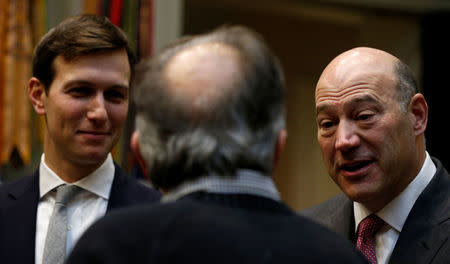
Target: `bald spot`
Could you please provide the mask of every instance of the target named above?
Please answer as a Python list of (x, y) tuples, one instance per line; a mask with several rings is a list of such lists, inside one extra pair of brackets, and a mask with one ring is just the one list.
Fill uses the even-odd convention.
[(164, 70), (164, 74), (168, 84), (169, 93), (171, 93), (177, 101), (185, 104), (192, 113), (198, 114), (207, 113), (210, 109), (214, 107), (219, 100), (230, 93), (236, 82), (241, 79), (242, 71), (239, 62), (240, 57), (238, 51), (234, 48), (225, 44), (215, 43), (204, 43), (185, 49), (171, 59)]
[(387, 79), (394, 84), (397, 82), (397, 76), (395, 72), (395, 66), (399, 59), (386, 52), (377, 49), (364, 47), (361, 47), (352, 49), (341, 54), (331, 61), (324, 70), (320, 78), (316, 87), (316, 106), (321, 100), (327, 98), (318, 96), (326, 90), (326, 94), (338, 97), (343, 93), (349, 92), (345, 89), (353, 89), (357, 87), (364, 87), (372, 85), (382, 80), (381, 78)]

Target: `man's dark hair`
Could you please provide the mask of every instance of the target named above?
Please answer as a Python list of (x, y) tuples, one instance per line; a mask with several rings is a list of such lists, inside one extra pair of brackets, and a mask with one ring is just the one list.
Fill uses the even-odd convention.
[(127, 51), (130, 67), (132, 69), (135, 62), (135, 58), (129, 46), (128, 40), (124, 32), (112, 23), (108, 18), (89, 14), (85, 14), (68, 18), (63, 21), (44, 35), (37, 45), (34, 51), (32, 69), (33, 76), (40, 80), (45, 87), (45, 92), (48, 93), (49, 88), (54, 78), (55, 70), (53, 67), (53, 62), (57, 56), (61, 55), (66, 61), (70, 61), (78, 57), (91, 54), (124, 49)]
[[(188, 180), (208, 175), (233, 176), (238, 169), (249, 169), (259, 171), (266, 175), (272, 175), (273, 157), (278, 132), (285, 127), (284, 114), (284, 80), (281, 67), (277, 59), (270, 51), (260, 36), (252, 30), (239, 26), (220, 28), (207, 34), (182, 38), (176, 42), (171, 44), (151, 59), (140, 64), (136, 69), (136, 74), (132, 83), (137, 112), (137, 127), (140, 134), (140, 150), (149, 168), (151, 181), (156, 187), (168, 190), (175, 187)], [(164, 71), (171, 59), (182, 51), (205, 44), (219, 44), (232, 49), (238, 54), (237, 64), (239, 68), (239, 74), (227, 82), (231, 89), (223, 89), (221, 96), (203, 112), (193, 111), (189, 99), (182, 103), (170, 90)], [(208, 89), (219, 89), (216, 87), (208, 87)]]

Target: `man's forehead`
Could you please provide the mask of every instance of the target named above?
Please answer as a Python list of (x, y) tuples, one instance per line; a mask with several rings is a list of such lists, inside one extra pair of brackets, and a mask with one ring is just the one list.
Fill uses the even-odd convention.
[(339, 100), (340, 99), (332, 100), (325, 100), (316, 102), (316, 114), (324, 112), (334, 111), (337, 107), (349, 108), (353, 108), (363, 104), (371, 104), (375, 105), (379, 104), (383, 104), (382, 98), (380, 98), (373, 94), (367, 93), (361, 93), (357, 94), (353, 94), (346, 98)]
[(315, 92), (315, 97), (316, 105), (322, 101), (331, 100), (341, 100), (353, 94), (372, 94), (376, 97), (384, 95), (387, 96), (394, 96), (396, 92), (397, 76), (392, 63), (377, 63), (377, 60), (361, 60), (338, 60), (331, 64), (324, 71), (317, 84)]
[(391, 76), (379, 73), (362, 73), (359, 75), (355, 75), (355, 78), (340, 83), (326, 82), (319, 83), (316, 89), (315, 100), (317, 110), (326, 109), (325, 106), (330, 105), (336, 106), (341, 105), (356, 105), (357, 103), (370, 102), (374, 103), (376, 102), (384, 104), (397, 97), (397, 91), (396, 87), (397, 81)]
[(392, 74), (396, 63), (398, 59), (390, 54), (380, 50), (361, 47), (363, 48), (356, 48), (345, 52), (339, 55), (329, 63), (322, 74), (321, 78), (325, 76), (332, 76), (336, 79), (348, 77), (349, 75), (356, 74), (359, 72), (365, 72), (369, 73), (374, 72), (383, 72), (388, 74)]
[(372, 48), (364, 47), (359, 47), (347, 51), (342, 53), (330, 62), (330, 65), (334, 64), (338, 64), (347, 65), (352, 63), (367, 64), (373, 63), (378, 64), (390, 64), (394, 62), (400, 60), (392, 55), (384, 51)]
[(58, 80), (66, 85), (78, 83), (93, 84), (100, 84), (104, 83), (104, 85), (124, 88), (128, 89), (131, 74), (131, 70), (129, 64), (125, 62), (129, 59), (125, 51), (119, 50), (107, 53), (101, 53), (76, 57), (75, 59), (68, 61), (61, 54), (54, 58), (53, 65), (55, 75), (52, 84)]

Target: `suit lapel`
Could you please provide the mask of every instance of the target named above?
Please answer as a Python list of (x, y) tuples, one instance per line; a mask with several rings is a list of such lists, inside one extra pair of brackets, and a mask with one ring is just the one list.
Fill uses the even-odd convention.
[(327, 202), (325, 211), (328, 212), (326, 216), (322, 216), (322, 220), (320, 220), (323, 224), (339, 234), (345, 237), (353, 243), (354, 237), (354, 221), (353, 202), (344, 194), (342, 193), (335, 197), (334, 197)]
[(444, 244), (449, 242), (448, 226), (450, 225), (450, 205), (448, 198), (450, 191), (450, 177), (442, 165), (438, 160), (432, 159), (436, 165), (437, 169), (436, 174), (430, 183), (418, 198), (411, 211), (406, 221), (392, 254), (390, 263), (432, 263), (435, 256), (441, 253), (440, 251)]
[(336, 232), (347, 238), (351, 241), (353, 240), (354, 232), (355, 221), (353, 215), (353, 204), (351, 200), (347, 198), (344, 194), (342, 194), (335, 198), (338, 198), (334, 201), (335, 203), (335, 210), (331, 211), (329, 219), (330, 224)]
[(336, 210), (331, 212), (330, 220), (331, 220), (330, 224), (337, 233), (345, 237), (353, 243), (354, 237), (354, 227), (355, 225), (354, 220), (353, 203), (348, 197), (341, 193), (336, 201)]
[(353, 202), (344, 194), (342, 193), (320, 204), (303, 210), (299, 212), (300, 214), (310, 218), (335, 232), (353, 242), (354, 240), (354, 223)]
[(35, 241), (36, 227), (37, 207), (39, 199), (39, 174), (38, 171), (31, 177), (26, 177), (18, 181), (11, 185), (8, 191), (8, 198), (7, 203), (4, 207), (2, 228), (4, 229), (2, 236), (8, 239), (7, 244), (5, 245), (8, 250), (8, 257), (16, 263), (34, 263), (35, 259)]

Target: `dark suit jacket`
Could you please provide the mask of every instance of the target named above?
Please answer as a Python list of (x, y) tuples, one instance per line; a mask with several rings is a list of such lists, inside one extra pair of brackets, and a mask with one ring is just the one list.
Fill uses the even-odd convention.
[(298, 216), (284, 205), (273, 200), (251, 195), (239, 194), (217, 194), (198, 192), (189, 195), (175, 202), (165, 203), (152, 206), (137, 207), (115, 212), (104, 218), (91, 227), (79, 241), (68, 260), (68, 264), (89, 263), (175, 263), (206, 263), (297, 263), (365, 263), (364, 258), (355, 251), (352, 245), (333, 233), (305, 218)]
[[(450, 176), (439, 160), (432, 158), (437, 168), (435, 176), (416, 201), (407, 218), (394, 249), (389, 263), (396, 264), (400, 263), (417, 264), (438, 264), (450, 263)], [(324, 225), (354, 242), (355, 238), (355, 226), (352, 201), (347, 198), (344, 194), (340, 195), (314, 207), (301, 211), (300, 213), (311, 218)]]
[[(0, 185), (0, 263), (28, 263), (30, 264), (35, 262), (35, 238), (37, 209), (39, 198), (39, 172), (38, 170), (31, 176), (22, 178), (12, 182)], [(115, 173), (107, 209), (107, 213), (111, 210), (122, 207), (138, 204), (154, 202), (159, 200), (160, 194), (156, 191), (140, 183), (135, 179), (128, 176), (115, 164)]]

